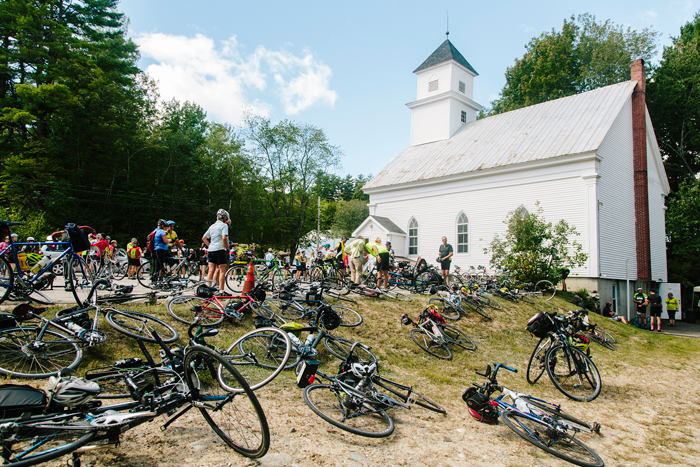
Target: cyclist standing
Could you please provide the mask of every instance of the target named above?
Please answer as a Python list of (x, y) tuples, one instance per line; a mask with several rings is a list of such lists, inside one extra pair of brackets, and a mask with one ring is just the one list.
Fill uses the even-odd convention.
[(377, 265), (376, 265), (378, 274), (377, 285), (377, 289), (380, 289), (383, 281), (384, 283), (384, 290), (388, 289), (388, 274), (390, 258), (389, 252), (383, 244), (382, 246), (381, 238), (378, 237), (370, 248), (366, 247), (370, 253), (374, 255), (377, 259)]
[[(230, 217), (228, 212), (222, 208), (217, 211), (217, 221), (209, 227), (202, 238), (203, 243), (208, 247), (207, 253), (209, 270), (207, 277), (207, 283), (216, 285), (218, 281), (219, 293), (224, 294), (225, 275), (228, 265), (228, 228), (230, 224)], [(217, 275), (215, 279), (215, 272)]]
[(129, 267), (127, 273), (128, 278), (134, 280), (136, 279), (136, 273), (140, 265), (140, 260), (142, 253), (137, 240), (138, 239), (132, 238), (132, 240), (129, 244), (127, 249), (128, 263)]
[(165, 230), (166, 226), (166, 221), (162, 219), (159, 219), (153, 237), (153, 262), (152, 283), (156, 283), (160, 276), (163, 276), (166, 259), (166, 253), (170, 240), (167, 238), (167, 234)]
[(647, 295), (643, 293), (643, 289), (640, 287), (637, 292), (634, 296), (634, 301), (636, 304), (636, 310), (638, 321), (638, 327), (642, 327), (643, 322), (643, 329), (646, 329), (646, 308), (649, 302)]
[[(176, 226), (176, 222), (169, 219), (166, 223), (166, 235), (170, 242), (170, 246), (174, 245), (178, 250), (184, 254), (184, 252), (181, 241), (179, 241), (177, 233), (173, 230)], [(176, 261), (173, 255), (172, 248), (168, 248), (166, 254), (166, 263), (171, 265), (175, 265)]]
[(348, 239), (346, 236), (343, 236), (336, 246), (334, 252), (337, 263), (337, 267), (344, 279), (346, 271), (347, 265), (347, 255), (345, 249), (345, 245)]
[(439, 255), (438, 259), (441, 265), (441, 270), (442, 276), (445, 281), (446, 285), (449, 285), (449, 280), (448, 276), (451, 262), (454, 251), (452, 246), (447, 243), (447, 239), (444, 235), (442, 238), (442, 243), (439, 248)]

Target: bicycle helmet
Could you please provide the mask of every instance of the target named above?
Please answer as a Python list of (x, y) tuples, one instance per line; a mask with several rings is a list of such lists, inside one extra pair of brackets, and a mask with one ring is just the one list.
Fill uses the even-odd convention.
[(163, 219), (159, 219), (157, 223), (158, 228), (159, 227), (164, 226), (166, 225), (166, 221)]
[(225, 221), (230, 219), (229, 213), (225, 210), (223, 209), (219, 209), (216, 214), (217, 220), (220, 220)]
[(51, 376), (46, 390), (51, 395), (51, 400), (62, 406), (73, 407), (87, 403), (100, 393), (100, 388), (97, 383), (73, 376), (69, 377)]
[(166, 223), (167, 226), (177, 226), (176, 222), (171, 220), (168, 220)]
[(330, 306), (324, 306), (320, 312), (318, 316), (318, 325), (322, 328), (326, 330), (331, 331), (339, 327), (342, 319), (334, 309)]
[(576, 334), (569, 337), (569, 344), (584, 353), (589, 349), (590, 343), (589, 339), (582, 335)]

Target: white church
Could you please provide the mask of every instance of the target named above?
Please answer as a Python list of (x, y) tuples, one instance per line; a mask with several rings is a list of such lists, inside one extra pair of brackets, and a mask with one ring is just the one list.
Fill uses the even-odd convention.
[(632, 80), (490, 117), (475, 120), (481, 106), (472, 99), (476, 71), (448, 39), (413, 72), (417, 75), (417, 100), (407, 104), (412, 113), (410, 144), (362, 188), (370, 197), (370, 215), (352, 234), (391, 241), (396, 254), (413, 259), (424, 257), (433, 264), (443, 235), (455, 249), (453, 264), (462, 267), (489, 265), (490, 255), (484, 252), (496, 234), (505, 235), (507, 214), (519, 208), (535, 213), (538, 202), (547, 220), (555, 223), (563, 218), (581, 234), (575, 238), (589, 258), (584, 266), (573, 270), (567, 282), (570, 290), (581, 288), (600, 292), (601, 302), (612, 301), (621, 312), (627, 305), (627, 278), (634, 289), (667, 281), (665, 233), (665, 199), (670, 189), (646, 105), (644, 66), (642, 59), (632, 63)]

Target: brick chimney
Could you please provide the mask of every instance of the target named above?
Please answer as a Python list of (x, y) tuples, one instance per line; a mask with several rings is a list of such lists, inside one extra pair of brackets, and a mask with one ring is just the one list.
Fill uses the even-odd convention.
[(637, 82), (632, 97), (633, 160), (634, 173), (635, 223), (637, 271), (637, 280), (651, 280), (650, 236), (649, 217), (646, 130), (645, 72), (643, 59), (639, 59), (632, 62), (631, 67), (631, 80)]

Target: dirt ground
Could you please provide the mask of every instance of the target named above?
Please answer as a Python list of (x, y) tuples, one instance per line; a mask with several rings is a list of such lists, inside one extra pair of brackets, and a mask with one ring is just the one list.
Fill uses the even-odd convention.
[[(258, 460), (246, 459), (226, 448), (194, 410), (163, 432), (157, 420), (125, 433), (120, 446), (104, 448), (83, 454), (83, 466), (319, 466), (453, 466), (476, 465), (503, 466), (552, 466), (567, 464), (528, 444), (502, 424), (491, 426), (478, 423), (467, 414), (459, 389), (444, 394), (436, 387), (424, 387), (422, 392), (443, 405), (449, 413), (441, 415), (418, 408), (410, 411), (397, 409), (392, 414), (397, 428), (392, 436), (378, 440), (356, 436), (335, 428), (314, 415), (303, 402), (302, 391), (294, 386), (288, 375), (257, 392), (270, 426), (271, 446), (267, 456)], [(596, 451), (609, 466), (652, 466), (656, 465), (697, 466), (700, 462), (700, 400), (698, 387), (700, 364), (693, 362), (659, 362), (657, 367), (646, 367), (643, 371), (631, 364), (621, 362), (620, 375), (612, 377), (602, 372), (604, 385), (601, 396), (592, 403), (578, 403), (567, 400), (555, 390), (549, 381), (517, 388), (563, 404), (564, 410), (584, 420), (598, 420), (602, 425), (601, 435), (580, 435), (582, 440)], [(46, 465), (65, 465), (66, 458)]]

